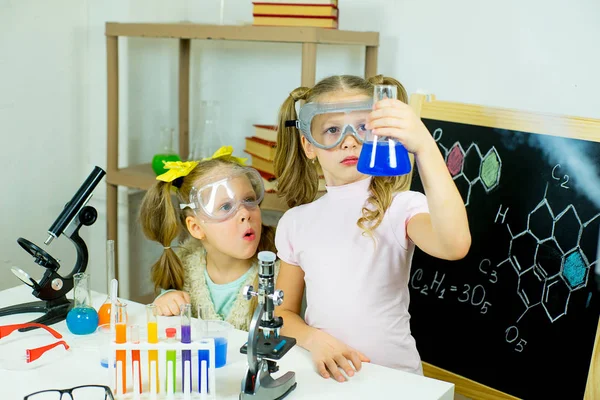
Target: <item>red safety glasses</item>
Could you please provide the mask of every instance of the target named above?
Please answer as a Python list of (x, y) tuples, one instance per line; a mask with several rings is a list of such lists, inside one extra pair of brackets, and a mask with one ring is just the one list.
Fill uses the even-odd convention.
[[(16, 330), (23, 328), (34, 327), (43, 329), (52, 334), (55, 338), (62, 339), (62, 335), (55, 330), (45, 325), (36, 323), (25, 323), (21, 324), (16, 324), (0, 326), (0, 339), (9, 335)], [(62, 344), (67, 351), (70, 347), (63, 339), (52, 344), (40, 347), (30, 349), (26, 349), (26, 362), (29, 363), (38, 359), (46, 352)]]

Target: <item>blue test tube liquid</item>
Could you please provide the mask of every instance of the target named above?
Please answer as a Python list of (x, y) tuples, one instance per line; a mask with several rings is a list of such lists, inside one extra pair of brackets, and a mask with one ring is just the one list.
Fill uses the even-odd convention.
[[(183, 304), (180, 309), (181, 313), (181, 342), (187, 344), (191, 343), (191, 304)], [(191, 354), (191, 350), (182, 350), (182, 392), (186, 394), (186, 384), (188, 384), (190, 389), (188, 393), (191, 393), (192, 381)], [(186, 373), (186, 368), (188, 369), (187, 374)]]
[(206, 377), (206, 388), (202, 388), (202, 381), (203, 383), (202, 376), (202, 361), (206, 361), (206, 374), (208, 375), (208, 370), (210, 367), (210, 350), (198, 350), (198, 393), (209, 393), (208, 376)]

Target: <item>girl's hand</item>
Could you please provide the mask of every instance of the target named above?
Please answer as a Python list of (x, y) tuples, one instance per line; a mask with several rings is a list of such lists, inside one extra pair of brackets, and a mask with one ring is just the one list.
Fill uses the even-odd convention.
[(178, 291), (170, 291), (161, 295), (155, 299), (154, 303), (157, 307), (159, 315), (165, 316), (180, 315), (180, 306), (183, 304), (188, 304), (191, 302), (190, 297), (188, 293), (183, 291)]
[(410, 106), (397, 99), (383, 99), (374, 104), (374, 109), (370, 114), (366, 126), (367, 129), (371, 129), (374, 135), (391, 137), (396, 139), (411, 153), (416, 154), (435, 143), (432, 136), (420, 119), (416, 115)]
[[(340, 371), (341, 368), (347, 376), (352, 377), (356, 371), (361, 370), (361, 362), (371, 362), (364, 354), (346, 345), (332, 336), (320, 330), (315, 329), (306, 346), (310, 351), (318, 373), (324, 378), (329, 378), (332, 376), (339, 382), (343, 382), (347, 380)], [(351, 361), (354, 369), (350, 364)]]

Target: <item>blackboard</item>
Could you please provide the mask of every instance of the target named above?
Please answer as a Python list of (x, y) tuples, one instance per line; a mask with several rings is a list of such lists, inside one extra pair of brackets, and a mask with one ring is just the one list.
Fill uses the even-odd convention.
[[(600, 266), (598, 260), (600, 220), (600, 142), (545, 134), (544, 128), (556, 134), (572, 135), (575, 128), (548, 126), (546, 118), (540, 117), (539, 123), (528, 113), (528, 132), (502, 128), (502, 112), (485, 122), (489, 126), (468, 123), (427, 118), (422, 113), (422, 119), (436, 141), (466, 205), (473, 244), (467, 256), (458, 262), (435, 259), (416, 249), (409, 283), (411, 299), (411, 328), (423, 361), (518, 398), (533, 399), (584, 399), (600, 314)], [(411, 189), (424, 192), (416, 168), (411, 183)], [(488, 109), (475, 109), (472, 114), (493, 112)], [(470, 119), (456, 114), (453, 119)], [(600, 141), (600, 120), (596, 135)]]

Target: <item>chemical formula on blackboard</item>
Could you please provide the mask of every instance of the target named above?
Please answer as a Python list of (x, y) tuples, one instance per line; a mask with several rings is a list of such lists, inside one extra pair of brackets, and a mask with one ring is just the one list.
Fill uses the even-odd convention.
[[(580, 398), (585, 389), (599, 313), (600, 269), (598, 261), (600, 222), (600, 175), (594, 165), (600, 165), (600, 144), (576, 139), (443, 121), (422, 119), (436, 142), (467, 209), (472, 240), (471, 249), (464, 259), (457, 261), (440, 260), (415, 249), (409, 282), (411, 329), (423, 361), (521, 398)], [(416, 168), (411, 190), (424, 191)], [(547, 390), (543, 382), (570, 382)], [(542, 377), (539, 381), (530, 374), (536, 369)]]

